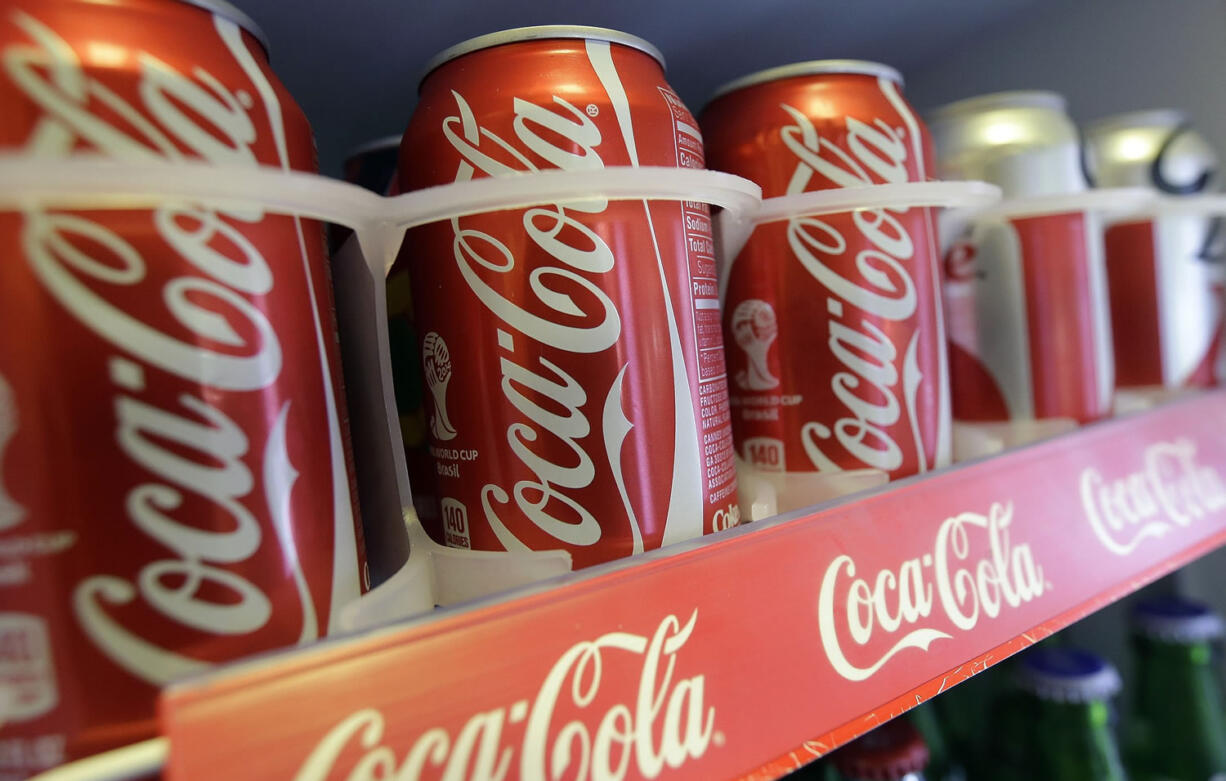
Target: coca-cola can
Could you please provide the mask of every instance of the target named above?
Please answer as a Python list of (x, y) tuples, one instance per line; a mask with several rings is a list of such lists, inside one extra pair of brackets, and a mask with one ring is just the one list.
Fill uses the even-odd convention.
[[(1117, 387), (1202, 387), (1216, 384), (1215, 365), (1223, 335), (1223, 293), (1222, 218), (1168, 212), (1146, 219), (1124, 219), (1106, 227), (1105, 245), (1113, 329)], [(1182, 197), (1217, 190), (1218, 157), (1210, 143), (1194, 129), (1182, 111), (1150, 110), (1112, 116), (1086, 127), (1087, 164), (1091, 178), (1098, 187), (1149, 187), (1166, 196)]]
[[(493, 551), (566, 549), (580, 568), (732, 526), (739, 521), (709, 208), (700, 202), (607, 200), (593, 197), (458, 218), (409, 231), (398, 263), (408, 266), (423, 359), (429, 436), (446, 544)], [(596, 171), (611, 166), (703, 167), (703, 146), (696, 122), (666, 81), (660, 52), (640, 38), (609, 30), (562, 26), (519, 29), (476, 38), (444, 51), (431, 62), (401, 148), (399, 176), (402, 192), (455, 181), (556, 169)]]
[[(939, 290), (936, 224), (931, 208), (897, 208), (798, 217), (759, 226), (728, 269), (723, 321), (729, 354), (733, 425), (740, 456), (759, 471), (828, 472), (856, 469), (877, 469), (895, 478), (931, 470), (950, 462), (950, 424), (947, 370)], [(722, 87), (700, 116), (712, 167), (747, 177), (760, 185), (766, 198), (826, 189), (928, 180), (934, 171), (928, 131), (903, 96), (901, 75), (888, 66), (862, 61), (832, 60), (801, 63), (752, 74)]]
[[(1109, 415), (1114, 384), (1110, 324), (1100, 218), (1088, 211), (1046, 212), (1039, 210), (1009, 219), (947, 217), (943, 220), (944, 280), (954, 417), (963, 421), (986, 422), (1062, 418), (1085, 422)], [(985, 180), (1001, 187), (1006, 199), (1079, 193), (1087, 189), (1076, 128), (1067, 116), (1063, 97), (1050, 92), (1028, 91), (987, 95), (953, 103), (929, 115), (942, 178)]]
[[(323, 230), (318, 222), (267, 212), (257, 203), (216, 206), (179, 198), (154, 209), (63, 210), (35, 204), (0, 217), (0, 534), (0, 777), (22, 778), (67, 760), (156, 734), (154, 702), (164, 684), (238, 656), (315, 640), (337, 624), (339, 607), (363, 593), (364, 552), (355, 504)], [(223, 2), (9, 0), (0, 15), (0, 147), (44, 159), (83, 153), (123, 161), (202, 160), (226, 166), (316, 170), (313, 139), (305, 117), (269, 68), (262, 36), (249, 19)]]

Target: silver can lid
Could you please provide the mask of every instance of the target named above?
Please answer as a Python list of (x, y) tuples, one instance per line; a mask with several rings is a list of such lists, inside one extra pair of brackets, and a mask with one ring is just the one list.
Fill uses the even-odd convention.
[(902, 76), (895, 68), (879, 63), (869, 61), (849, 59), (831, 59), (799, 62), (758, 71), (728, 82), (715, 90), (708, 102), (712, 101), (728, 93), (752, 86), (793, 77), (815, 75), (859, 74), (884, 78), (902, 86), (904, 82)]
[(1042, 647), (1030, 651), (1022, 658), (1017, 673), (1018, 684), (1024, 690), (1043, 700), (1078, 704), (1109, 699), (1121, 689), (1121, 679), (1115, 667), (1097, 655), (1087, 651), (1064, 647)]
[(1128, 129), (1141, 127), (1149, 128), (1173, 129), (1187, 123), (1187, 115), (1182, 111), (1175, 109), (1151, 109), (1123, 113), (1097, 119), (1086, 124), (1085, 128), (1087, 133), (1093, 135), (1109, 132), (1119, 129)]
[(1066, 109), (1065, 97), (1056, 92), (1041, 90), (1019, 90), (994, 93), (964, 99), (947, 104), (934, 110), (927, 115), (930, 120), (947, 120), (996, 110), (1034, 108), (1043, 109), (1064, 113)]
[(480, 50), (517, 42), (559, 39), (576, 39), (605, 41), (630, 47), (646, 53), (658, 62), (665, 69), (665, 58), (658, 48), (638, 36), (606, 28), (576, 25), (542, 25), (509, 29), (472, 38), (447, 48), (433, 57), (424, 68), (419, 84), (433, 71), (447, 62), (467, 54)]
[(1136, 605), (1132, 612), (1133, 629), (1137, 634), (1164, 642), (1175, 644), (1193, 644), (1213, 640), (1222, 636), (1225, 628), (1221, 616), (1204, 604), (1178, 596), (1164, 596), (1145, 600)]
[(271, 53), (268, 38), (261, 28), (244, 12), (224, 0), (177, 0), (182, 3), (200, 8), (235, 23), (241, 28), (255, 37), (264, 50), (266, 57)]

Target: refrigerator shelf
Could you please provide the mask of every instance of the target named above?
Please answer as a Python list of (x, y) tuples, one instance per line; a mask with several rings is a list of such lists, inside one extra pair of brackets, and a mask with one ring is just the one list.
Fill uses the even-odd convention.
[(351, 778), (383, 768), (426, 778), (464, 769), (474, 777), (773, 778), (835, 747), (1221, 544), (1226, 538), (1226, 392), (1218, 391), (1088, 427), (1057, 438), (783, 516), (367, 633), (243, 662), (168, 688), (160, 704), (170, 779)]

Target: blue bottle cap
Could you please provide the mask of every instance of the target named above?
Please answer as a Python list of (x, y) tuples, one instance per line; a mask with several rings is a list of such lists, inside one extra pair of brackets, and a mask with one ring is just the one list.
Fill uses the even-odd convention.
[(1032, 650), (1022, 658), (1018, 671), (1018, 685), (1043, 700), (1071, 703), (1083, 703), (1106, 700), (1121, 689), (1121, 679), (1113, 665), (1095, 654), (1084, 650), (1062, 647), (1045, 647)]
[(1222, 636), (1224, 629), (1222, 617), (1206, 605), (1174, 594), (1149, 598), (1137, 604), (1134, 608), (1132, 614), (1134, 632), (1160, 641), (1177, 644), (1190, 644), (1209, 641)]

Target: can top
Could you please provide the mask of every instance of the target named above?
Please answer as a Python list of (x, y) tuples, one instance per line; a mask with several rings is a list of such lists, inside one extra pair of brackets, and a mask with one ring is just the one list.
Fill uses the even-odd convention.
[(1108, 116), (1094, 120), (1086, 124), (1086, 132), (1092, 135), (1121, 129), (1142, 127), (1151, 128), (1173, 129), (1182, 125), (1187, 122), (1187, 116), (1182, 110), (1165, 108), (1134, 111)]
[(887, 65), (869, 61), (849, 59), (831, 59), (800, 62), (771, 68), (749, 74), (726, 83), (716, 89), (708, 101), (712, 101), (728, 93), (755, 85), (799, 76), (818, 75), (854, 74), (874, 76), (890, 80), (903, 86), (903, 78), (897, 70)]
[(959, 100), (945, 105), (929, 112), (929, 119), (935, 121), (953, 119), (995, 110), (1033, 108), (1045, 109), (1063, 113), (1066, 108), (1066, 102), (1063, 96), (1055, 92), (1040, 90), (1019, 90), (993, 93)]
[(182, 3), (200, 8), (235, 23), (258, 40), (267, 57), (270, 52), (269, 40), (263, 30), (244, 12), (225, 0), (177, 0)]
[(1192, 127), (1183, 112), (1173, 109), (1153, 109), (1110, 116), (1091, 123), (1085, 129), (1087, 167), (1098, 186), (1137, 186), (1154, 188), (1168, 195), (1187, 195), (1218, 189), (1218, 155), (1209, 142)]
[(1206, 605), (1186, 598), (1171, 595), (1148, 599), (1136, 605), (1132, 614), (1133, 630), (1136, 634), (1172, 644), (1192, 644), (1209, 641), (1222, 636), (1225, 629), (1222, 618)]
[(345, 154), (343, 159), (347, 161), (362, 155), (395, 147), (399, 147), (402, 139), (402, 134), (394, 134), (368, 141), (358, 145), (348, 150)]
[(476, 51), (512, 43), (527, 41), (559, 39), (576, 39), (606, 41), (637, 49), (649, 55), (665, 69), (665, 59), (659, 49), (640, 37), (607, 28), (577, 25), (543, 25), (509, 29), (475, 37), (456, 44), (435, 55), (425, 66), (419, 85), (434, 70), (449, 61)]
[(888, 781), (906, 778), (907, 774), (923, 772), (929, 760), (929, 751), (917, 729), (905, 718), (896, 718), (866, 734), (837, 751), (832, 758), (837, 769), (844, 777), (861, 781)]
[(1114, 666), (1095, 654), (1084, 650), (1062, 647), (1045, 647), (1034, 649), (1023, 657), (1018, 672), (1018, 683), (1021, 688), (1044, 700), (1077, 704), (1106, 700), (1121, 689), (1121, 679)]

